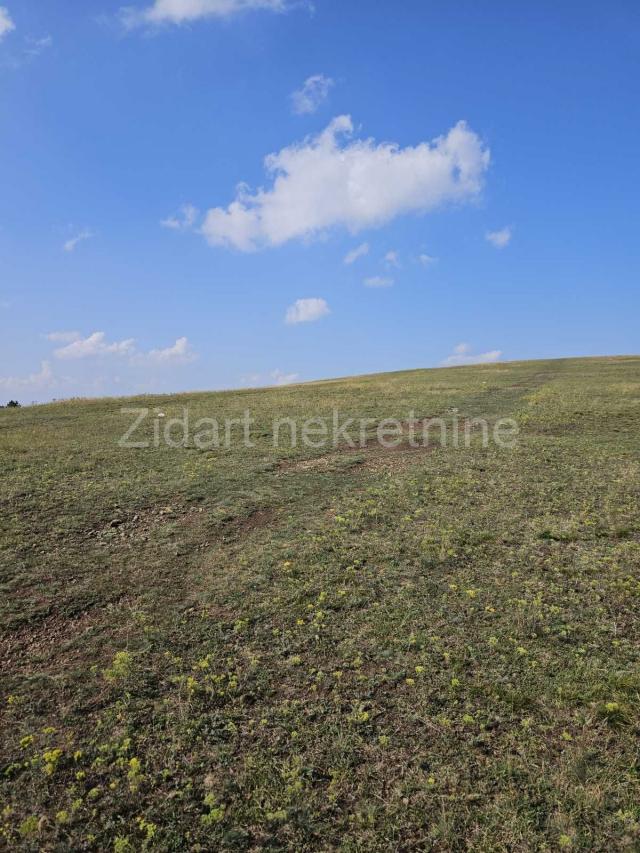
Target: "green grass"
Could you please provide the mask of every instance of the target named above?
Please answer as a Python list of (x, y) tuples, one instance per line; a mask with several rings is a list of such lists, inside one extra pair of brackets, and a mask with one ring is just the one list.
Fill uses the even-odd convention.
[[(256, 419), (251, 450), (121, 449), (116, 444), (127, 423), (118, 400), (76, 401), (0, 412), (0, 623), (2, 766), (0, 770), (0, 847), (30, 850), (279, 850), (406, 851), (637, 850), (640, 846), (639, 722), (640, 662), (640, 357), (500, 364), (369, 376), (280, 389), (126, 400), (126, 405), (160, 406), (169, 418), (188, 405), (193, 416), (232, 417), (249, 408)], [(419, 451), (273, 449), (269, 434), (273, 417), (328, 416), (334, 406), (354, 417), (452, 416), (514, 417), (522, 427), (517, 446)]]

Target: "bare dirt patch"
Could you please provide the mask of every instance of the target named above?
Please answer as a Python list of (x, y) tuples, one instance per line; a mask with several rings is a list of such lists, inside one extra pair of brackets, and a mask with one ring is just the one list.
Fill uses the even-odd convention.
[(238, 533), (252, 531), (269, 525), (275, 519), (276, 515), (275, 511), (271, 508), (264, 508), (251, 511), (247, 516), (234, 519), (230, 526), (233, 529)]
[(329, 454), (311, 459), (305, 459), (296, 461), (286, 460), (280, 463), (279, 470), (283, 473), (302, 473), (307, 472), (355, 474), (359, 471), (376, 468), (392, 460), (397, 464), (400, 459), (409, 460), (417, 455), (424, 455), (433, 451), (437, 445), (433, 444), (426, 446), (410, 444), (406, 441), (390, 446), (384, 446), (375, 438), (369, 438), (363, 446), (359, 445), (354, 447), (345, 446)]
[(80, 665), (86, 654), (86, 649), (80, 639), (103, 623), (108, 614), (104, 608), (91, 608), (73, 617), (63, 614), (53, 614), (35, 624), (27, 624), (18, 630), (0, 638), (0, 668), (3, 672), (15, 674), (19, 673), (26, 674), (38, 670), (42, 663), (50, 661), (55, 656), (56, 666), (59, 670), (62, 661), (68, 666), (76, 662)]
[(164, 526), (172, 524), (188, 525), (196, 522), (204, 511), (204, 507), (183, 507), (178, 509), (170, 506), (139, 509), (136, 513), (126, 513), (115, 510), (111, 519), (106, 525), (88, 531), (87, 536), (98, 540), (131, 539), (146, 541), (154, 531)]

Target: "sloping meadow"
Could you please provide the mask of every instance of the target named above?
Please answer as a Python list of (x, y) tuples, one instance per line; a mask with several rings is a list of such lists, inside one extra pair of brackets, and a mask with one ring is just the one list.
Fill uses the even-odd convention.
[[(638, 736), (640, 697), (640, 525), (639, 514), (640, 359), (631, 357), (500, 364), (369, 376), (276, 389), (121, 400), (74, 401), (0, 412), (1, 720), (0, 830), (7, 848), (113, 850), (636, 850), (640, 844)], [(332, 425), (336, 410), (342, 419), (368, 419), (363, 436), (293, 441), (291, 427), (319, 417)], [(236, 420), (232, 440), (206, 446), (174, 424), (165, 442), (167, 424), (185, 417), (191, 422)], [(147, 410), (130, 447), (121, 442), (133, 419), (122, 408)], [(495, 440), (495, 424), (506, 418), (516, 423), (507, 446)], [(427, 444), (414, 437), (439, 418), (440, 424)], [(290, 422), (274, 443), (274, 421)], [(238, 422), (248, 411), (248, 434)]]

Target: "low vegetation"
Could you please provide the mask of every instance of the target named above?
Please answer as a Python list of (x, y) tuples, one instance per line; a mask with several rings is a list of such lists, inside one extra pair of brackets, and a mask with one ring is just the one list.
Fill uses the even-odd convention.
[[(128, 424), (118, 400), (75, 401), (0, 412), (1, 707), (0, 846), (23, 850), (364, 851), (415, 850), (637, 850), (640, 846), (639, 714), (640, 704), (640, 481), (640, 357), (501, 364), (388, 374), (277, 389), (127, 400), (173, 417), (186, 405), (195, 416), (236, 417), (251, 409), (253, 449), (119, 448), (117, 442)], [(274, 417), (327, 416), (334, 407), (353, 417), (487, 418), (515, 417), (521, 431), (515, 448), (483, 447), (477, 435), (470, 447), (386, 448), (273, 449), (269, 428)]]

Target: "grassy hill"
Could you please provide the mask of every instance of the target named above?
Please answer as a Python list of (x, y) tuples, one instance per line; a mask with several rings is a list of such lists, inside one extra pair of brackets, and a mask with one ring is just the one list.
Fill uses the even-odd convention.
[[(503, 364), (405, 372), (274, 389), (121, 400), (74, 401), (0, 412), (0, 624), (1, 714), (0, 827), (6, 847), (15, 849), (136, 850), (637, 850), (640, 846), (639, 721), (640, 663), (640, 357), (620, 357)], [(121, 448), (117, 442), (133, 419), (121, 413), (122, 406), (162, 411), (158, 430), (188, 407), (190, 419), (252, 416), (251, 447), (210, 448), (154, 446), (151, 414), (136, 433), (151, 440), (148, 448)], [(329, 417), (335, 408), (345, 417), (372, 419), (365, 447), (273, 447), (273, 418)], [(406, 430), (408, 418), (424, 421), (514, 418), (521, 429), (515, 447), (483, 446), (481, 431), (474, 429), (470, 447), (409, 446)], [(404, 425), (399, 447), (386, 448), (373, 438), (376, 422), (391, 416)]]

